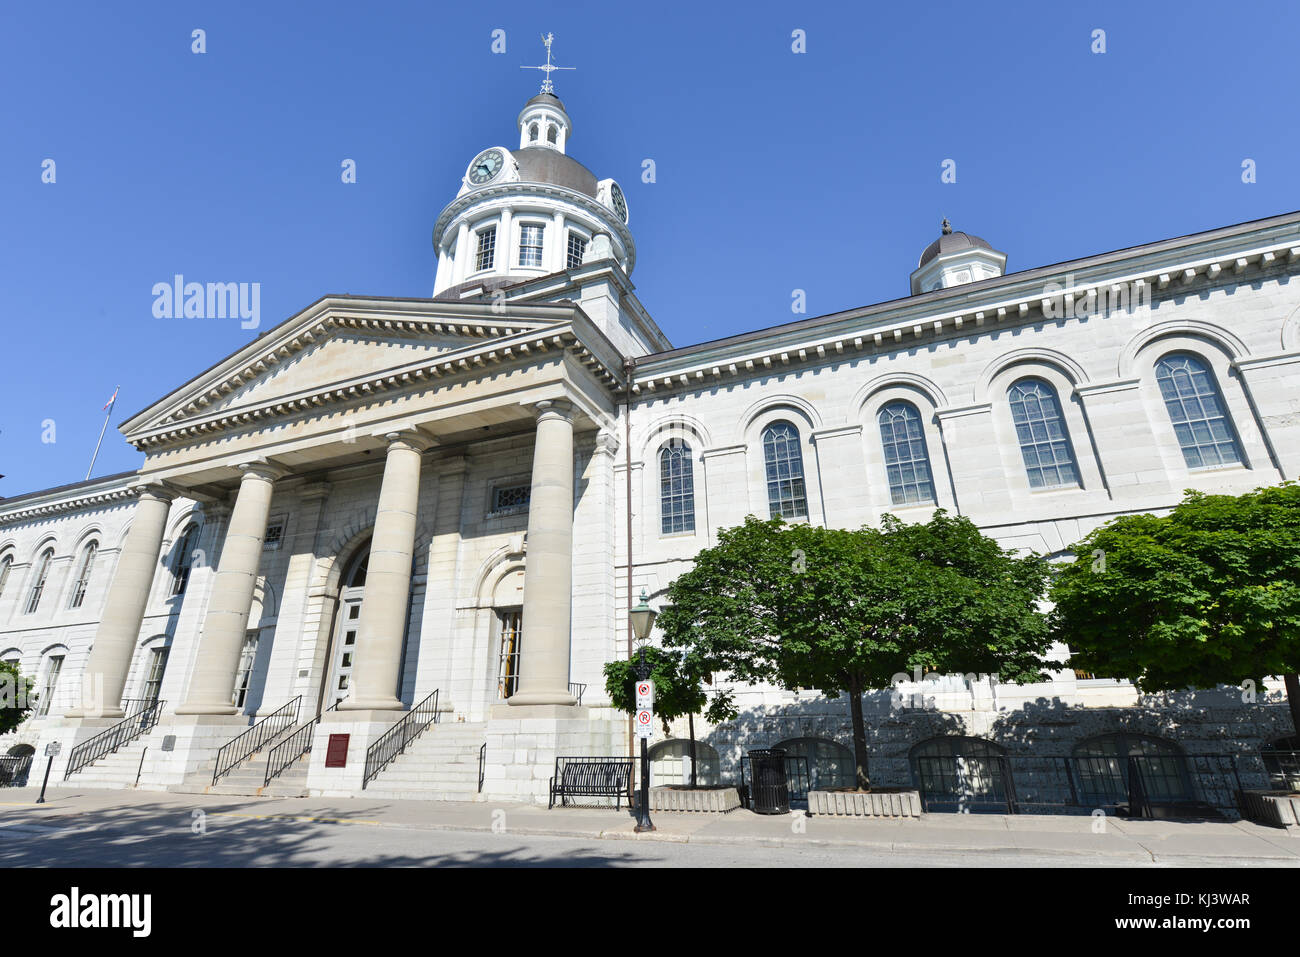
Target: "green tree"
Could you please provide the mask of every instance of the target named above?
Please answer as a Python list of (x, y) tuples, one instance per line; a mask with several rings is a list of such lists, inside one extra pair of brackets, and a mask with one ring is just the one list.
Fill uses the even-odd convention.
[[(654, 714), (662, 720), (666, 734), (671, 721), (684, 715), (688, 717), (692, 788), (697, 785), (694, 715), (702, 713), (714, 724), (730, 720), (738, 715), (731, 690), (716, 690), (711, 699), (704, 687), (711, 670), (701, 658), (677, 650), (646, 646), (646, 660), (654, 686)], [(635, 713), (635, 688), (640, 658), (639, 653), (631, 660), (621, 659), (605, 664), (606, 691), (614, 707), (630, 715)]]
[(32, 679), (22, 675), (17, 663), (0, 661), (0, 735), (14, 730), (24, 721), (32, 709), (31, 705), (35, 698)]
[(1071, 665), (1082, 670), (1131, 680), (1143, 691), (1166, 691), (1259, 681), (1266, 675), (1284, 675), (1293, 722), (1300, 731), (1300, 552), (1300, 486), (1290, 483), (1237, 496), (1213, 495), (1192, 491), (1167, 516), (1124, 515), (1096, 529), (1074, 547), (1078, 558), (1059, 569), (1050, 591), (1055, 607), (1050, 617), (1053, 634), (1072, 649)]
[(849, 694), (858, 787), (870, 788), (862, 697), (866, 691), (891, 688), (898, 676), (911, 676), (916, 670), (966, 674), (997, 674), (1002, 681), (1023, 682), (1041, 679), (1050, 642), (1046, 620), (1037, 607), (1046, 585), (1047, 564), (1037, 556), (1017, 557), (980, 533), (970, 521), (938, 511), (927, 524), (908, 524), (886, 514), (879, 529), (843, 530), (748, 517), (743, 525), (720, 531), (717, 545), (697, 554), (693, 568), (673, 581), (659, 619), (666, 645), (684, 647), (740, 680), (770, 682), (784, 688), (816, 688), (831, 697)]

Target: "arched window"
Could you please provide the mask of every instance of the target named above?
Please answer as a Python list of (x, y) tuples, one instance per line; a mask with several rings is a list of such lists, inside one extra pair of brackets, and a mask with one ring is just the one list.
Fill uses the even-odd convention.
[(1075, 747), (1074, 755), (1082, 802), (1097, 807), (1111, 805), (1128, 804), (1135, 791), (1131, 772), (1135, 770), (1139, 776), (1141, 792), (1147, 800), (1162, 803), (1192, 801), (1192, 792), (1185, 759), (1180, 748), (1172, 741), (1148, 735), (1120, 732), (1088, 738)]
[(1161, 359), (1155, 366), (1156, 379), (1189, 470), (1241, 463), (1240, 453), (1218, 389), (1209, 370), (1199, 358), (1189, 354), (1172, 354)]
[(26, 614), (32, 614), (37, 610), (46, 585), (50, 568), (54, 555), (54, 551), (52, 547), (43, 553), (38, 560), (35, 572), (33, 577), (26, 610)]
[[(807, 760), (809, 773), (808, 788), (812, 790), (854, 785), (856, 781), (856, 764), (853, 753), (850, 749), (832, 740), (813, 737), (803, 737), (780, 742), (771, 747), (785, 749), (787, 758), (803, 758)], [(796, 774), (802, 776), (802, 768), (787, 767), (791, 778), (792, 790), (797, 789)]]
[(97, 553), (98, 545), (97, 541), (92, 540), (84, 547), (76, 578), (72, 590), (69, 607), (73, 609), (79, 608), (82, 604), (87, 590), (94, 561)]
[(915, 745), (909, 756), (914, 782), (921, 792), (926, 811), (939, 811), (1003, 813), (1007, 811), (1007, 792), (1000, 758), (1006, 753), (1000, 746), (980, 738), (953, 735), (932, 738)]
[[(690, 739), (672, 739), (657, 743), (649, 750), (649, 759), (651, 766), (651, 781), (660, 784), (672, 784), (687, 785), (691, 783)], [(696, 756), (695, 773), (697, 785), (713, 786), (721, 783), (719, 756), (715, 748), (706, 743), (696, 740), (695, 747)]]
[(788, 518), (802, 518), (808, 515), (806, 494), (799, 432), (790, 422), (781, 420), (766, 426), (762, 434), (763, 448), (770, 515)]
[(529, 126), (529, 138), (530, 142), (537, 142), (539, 135), (539, 130), (537, 124), (534, 123)]
[(59, 679), (65, 658), (65, 649), (60, 648), (58, 653), (48, 655), (45, 662), (44, 676), (40, 688), (37, 713), (39, 717), (49, 714), (57, 688)]
[(1051, 488), (1078, 484), (1078, 477), (1066, 427), (1055, 390), (1043, 379), (1031, 378), (1016, 382), (1008, 391), (1008, 398), (1029, 482), (1031, 488)]
[(172, 571), (173, 575), (173, 583), (171, 593), (172, 597), (183, 595), (187, 587), (193, 565), (198, 535), (198, 526), (191, 524), (186, 529), (177, 548), (174, 559)]
[(3, 598), (13, 563), (13, 556), (11, 553), (0, 560), (0, 598)]
[(558, 131), (556, 126), (550, 125), (547, 130), (547, 139), (549, 143), (555, 144), (557, 141)]
[(878, 419), (891, 497), (893, 505), (930, 504), (936, 501), (921, 418), (915, 406), (906, 401), (895, 401), (883, 406), (878, 415)]
[(667, 535), (694, 531), (693, 467), (690, 446), (684, 443), (673, 443), (662, 448), (660, 452), (661, 534)]
[(1270, 788), (1295, 792), (1300, 791), (1300, 736), (1290, 736), (1277, 739), (1261, 747), (1260, 755), (1270, 780)]

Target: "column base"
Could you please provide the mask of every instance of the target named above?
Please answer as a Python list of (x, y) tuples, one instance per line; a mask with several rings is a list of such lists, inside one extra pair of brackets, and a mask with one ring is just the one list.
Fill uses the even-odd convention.
[(223, 717), (240, 716), (240, 709), (234, 705), (220, 706), (187, 703), (176, 707), (174, 714), (179, 715)]
[(408, 709), (401, 700), (395, 697), (377, 697), (373, 698), (349, 698), (340, 703), (334, 712), (380, 711), (389, 712), (404, 712)]
[(517, 707), (543, 705), (570, 706), (577, 706), (577, 698), (566, 691), (527, 691), (517, 692), (507, 699), (507, 706), (512, 707)]

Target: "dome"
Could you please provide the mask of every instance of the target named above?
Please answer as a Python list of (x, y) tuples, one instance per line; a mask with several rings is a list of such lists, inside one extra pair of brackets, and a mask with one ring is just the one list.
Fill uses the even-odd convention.
[(540, 104), (545, 105), (552, 106), (567, 114), (566, 110), (563, 103), (558, 97), (551, 93), (539, 93), (528, 100), (523, 108), (526, 110), (532, 106)]
[(580, 163), (567, 155), (554, 149), (540, 146), (514, 150), (511, 155), (516, 161), (521, 182), (552, 184), (571, 189), (595, 199), (597, 195), (597, 177)]
[(919, 259), (918, 268), (922, 267), (939, 256), (965, 249), (978, 248), (993, 250), (991, 244), (982, 238), (958, 231), (953, 232), (946, 218), (943, 223), (943, 234), (926, 248)]

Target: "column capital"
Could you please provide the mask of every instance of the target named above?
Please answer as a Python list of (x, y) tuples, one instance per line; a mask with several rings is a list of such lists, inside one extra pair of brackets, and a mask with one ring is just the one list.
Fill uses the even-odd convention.
[(528, 404), (539, 422), (545, 419), (560, 419), (567, 422), (573, 422), (575, 414), (575, 409), (573, 403), (566, 399), (559, 398), (555, 399), (547, 399)]
[(385, 440), (389, 451), (396, 449), (405, 449), (422, 453), (437, 445), (437, 441), (433, 438), (414, 427), (392, 429), (377, 434)]
[(131, 487), (138, 499), (150, 499), (161, 502), (169, 503), (176, 498), (178, 493), (171, 487), (161, 481), (141, 481)]
[(259, 458), (236, 464), (241, 473), (241, 482), (251, 478), (257, 479), (271, 483), (289, 474), (290, 470), (263, 458)]
[(597, 434), (595, 440), (595, 450), (599, 453), (613, 457), (617, 452), (620, 446), (619, 437), (613, 432), (606, 429), (601, 429)]

